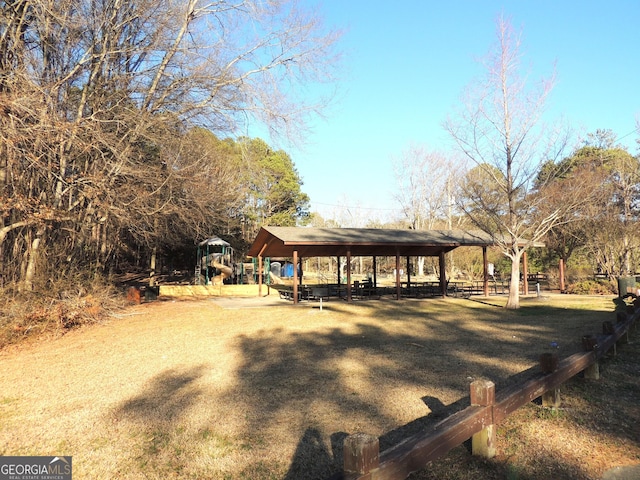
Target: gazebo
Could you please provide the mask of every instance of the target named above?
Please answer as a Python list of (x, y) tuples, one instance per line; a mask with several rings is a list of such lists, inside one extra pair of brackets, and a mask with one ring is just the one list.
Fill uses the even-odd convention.
[[(400, 265), (402, 257), (423, 256), (439, 258), (440, 272), (439, 287), (443, 296), (447, 296), (447, 281), (445, 273), (445, 253), (462, 246), (482, 248), (484, 271), (483, 291), (486, 297), (489, 289), (488, 279), (487, 247), (495, 245), (492, 238), (484, 232), (457, 230), (421, 230), (337, 228), (275, 227), (261, 227), (247, 255), (258, 259), (259, 272), (262, 272), (262, 258), (267, 257), (292, 257), (294, 266), (303, 258), (314, 257), (345, 256), (349, 265), (353, 256), (373, 256), (375, 276), (375, 260), (377, 256), (395, 256), (396, 262), (395, 273), (396, 296), (399, 300), (401, 296)], [(298, 302), (298, 286), (299, 282), (298, 269), (294, 267), (293, 290), (293, 301)], [(352, 299), (351, 271), (347, 269), (346, 293), (348, 302)]]

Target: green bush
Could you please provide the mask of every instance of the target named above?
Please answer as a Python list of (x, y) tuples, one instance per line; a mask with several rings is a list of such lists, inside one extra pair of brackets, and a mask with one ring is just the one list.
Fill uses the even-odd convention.
[(596, 295), (607, 295), (616, 293), (615, 287), (609, 282), (604, 282), (592, 280), (584, 280), (569, 285), (567, 289), (567, 293), (573, 294)]

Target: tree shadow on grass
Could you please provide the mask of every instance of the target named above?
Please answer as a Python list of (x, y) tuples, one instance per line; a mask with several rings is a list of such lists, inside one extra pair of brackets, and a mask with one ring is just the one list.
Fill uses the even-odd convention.
[(286, 474), (282, 480), (298, 480), (302, 479), (311, 480), (325, 480), (333, 473), (341, 469), (343, 462), (343, 444), (347, 434), (343, 432), (333, 433), (330, 438), (331, 444), (331, 452), (329, 452), (324, 441), (322, 433), (316, 428), (307, 428), (304, 433), (298, 444), (292, 461)]
[(173, 476), (182, 469), (181, 460), (176, 453), (179, 449), (180, 440), (176, 440), (176, 432), (180, 430), (179, 426), (199, 400), (204, 392), (196, 384), (207, 368), (204, 364), (182, 369), (169, 369), (155, 376), (139, 394), (123, 402), (114, 412), (114, 417), (119, 421), (124, 420), (136, 426), (130, 433), (141, 439), (134, 451), (129, 452), (138, 469), (146, 476), (161, 478), (168, 475)]
[[(387, 405), (382, 405), (373, 400), (378, 386), (397, 392), (401, 388), (431, 390), (460, 391), (459, 398), (467, 393), (469, 381), (464, 367), (450, 375), (442, 363), (442, 357), (456, 363), (458, 347), (454, 346), (455, 339), (419, 339), (419, 347), (410, 346), (416, 342), (416, 335), (389, 332), (382, 328), (364, 323), (354, 323), (348, 329), (335, 328), (318, 332), (263, 331), (237, 338), (243, 361), (238, 371), (238, 385), (229, 401), (246, 403), (246, 410), (254, 412), (249, 430), (263, 431), (277, 424), (275, 418), (285, 418), (289, 425), (288, 435), (306, 423), (306, 427), (299, 440), (285, 479), (302, 478), (326, 478), (342, 468), (342, 453), (336, 442), (341, 443), (346, 434), (340, 432), (329, 435), (332, 430), (326, 426), (332, 421), (324, 415), (348, 418), (351, 424), (363, 425), (365, 429), (386, 433), (380, 439), (383, 449), (463, 408), (466, 399), (456, 403), (430, 395), (424, 409), (430, 413), (396, 429), (397, 422)], [(505, 378), (506, 371), (496, 364), (478, 363), (474, 368), (488, 376)], [(440, 357), (437, 363), (433, 357), (436, 353)], [(407, 402), (415, 403), (416, 399), (407, 398)], [(322, 409), (330, 404), (330, 411)]]
[[(235, 371), (235, 383), (216, 400), (220, 406), (229, 405), (228, 413), (242, 412), (243, 434), (225, 439), (225, 422), (213, 425), (206, 433), (231, 444), (229, 449), (251, 448), (236, 478), (322, 479), (343, 468), (342, 442), (346, 435), (358, 431), (380, 435), (381, 449), (385, 449), (419, 430), (428, 429), (451, 413), (466, 406), (469, 381), (475, 377), (489, 378), (498, 384), (508, 382), (514, 371), (493, 359), (502, 354), (528, 360), (540, 354), (537, 344), (545, 345), (550, 326), (541, 327), (515, 315), (506, 318), (502, 311), (491, 312), (486, 323), (514, 333), (498, 346), (489, 328), (472, 331), (469, 325), (459, 319), (425, 311), (425, 305), (382, 304), (355, 310), (350, 305), (335, 323), (325, 322), (317, 329), (308, 328), (306, 310), (299, 307), (300, 317), (292, 321), (292, 328), (265, 328), (233, 338), (234, 346), (240, 360)], [(169, 459), (180, 445), (171, 442), (176, 429), (205, 395), (198, 381), (209, 367), (199, 365), (188, 368), (167, 370), (159, 374), (137, 395), (121, 403), (116, 414), (139, 428), (147, 437), (140, 453), (134, 453), (141, 472), (150, 472), (160, 479), (163, 473), (175, 474), (191, 457)], [(414, 403), (422, 397), (426, 407), (407, 423), (406, 416), (399, 420), (393, 400), (388, 402), (387, 393), (400, 403)], [(403, 326), (394, 331), (384, 323), (373, 324), (358, 319), (359, 313), (368, 317), (377, 316)], [(273, 467), (271, 453), (282, 444), (281, 465)], [(432, 309), (446, 309), (451, 307), (443, 302), (434, 304)], [(240, 447), (232, 444), (242, 436), (244, 444)], [(341, 303), (331, 307), (337, 311), (343, 308)], [(376, 388), (386, 393), (377, 396)]]
[[(482, 314), (487, 323), (476, 331), (471, 330), (470, 322), (427, 312), (424, 305), (380, 304), (362, 306), (367, 316), (387, 317), (389, 321), (411, 326), (392, 332), (384, 327), (361, 321), (352, 313), (353, 307), (344, 307), (354, 320), (328, 329), (309, 331), (293, 329), (264, 330), (238, 337), (236, 346), (244, 359), (238, 370), (238, 385), (234, 397), (245, 403), (247, 410), (259, 405), (250, 428), (261, 429), (292, 412), (290, 434), (295, 431), (302, 432), (286, 478), (322, 478), (319, 472), (336, 472), (342, 468), (342, 452), (334, 447), (330, 432), (338, 430), (327, 427), (327, 419), (314, 405), (330, 405), (335, 415), (348, 421), (342, 429), (380, 434), (380, 446), (383, 450), (416, 433), (431, 428), (449, 415), (468, 406), (468, 384), (474, 379), (489, 378), (500, 388), (521, 381), (536, 373), (539, 354), (562, 333), (562, 323), (536, 318), (534, 322), (526, 315), (496, 309)], [(405, 388), (409, 393), (406, 401), (415, 403), (414, 392), (423, 388), (427, 414), (406, 423), (394, 420), (393, 405), (378, 404), (369, 393), (379, 387), (394, 392)], [(512, 359), (535, 366), (516, 373), (510, 364)], [(509, 331), (506, 339), (499, 342), (492, 336), (494, 331)], [(565, 310), (562, 315), (578, 315), (580, 311)], [(447, 391), (446, 398), (428, 392)], [(445, 304), (434, 304), (437, 309), (450, 308)], [(339, 304), (331, 307), (335, 312), (344, 308)], [(451, 392), (459, 392), (457, 399), (452, 400)], [(549, 314), (557, 313), (558, 309), (549, 309)], [(306, 421), (306, 429), (299, 429)]]
[(118, 416), (147, 426), (174, 422), (180, 419), (191, 406), (195, 403), (202, 392), (199, 388), (194, 386), (194, 382), (202, 376), (205, 369), (205, 365), (198, 365), (183, 370), (171, 369), (163, 372), (156, 376), (141, 393), (120, 405), (116, 412)]

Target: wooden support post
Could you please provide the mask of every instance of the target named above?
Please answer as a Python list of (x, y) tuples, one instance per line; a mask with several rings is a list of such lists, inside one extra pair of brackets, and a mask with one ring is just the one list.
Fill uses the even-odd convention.
[[(584, 370), (584, 379), (598, 380), (600, 378), (599, 369), (599, 363), (596, 357), (595, 361)], [(593, 351), (597, 350), (598, 346), (597, 341), (597, 337), (590, 335), (586, 335), (582, 337), (583, 347), (585, 351)]]
[(304, 269), (303, 264), (304, 266), (304, 261), (303, 257), (299, 257), (299, 266), (300, 264), (299, 273), (299, 283), (301, 287), (304, 283), (303, 281), (304, 273)]
[(598, 347), (597, 341), (597, 337), (593, 335), (586, 335), (582, 337), (582, 341), (583, 347), (585, 351), (589, 351), (596, 350)]
[[(543, 353), (540, 357), (540, 364), (542, 373), (549, 374), (558, 370), (559, 361), (559, 357), (557, 353)], [(542, 406), (545, 407), (555, 408), (559, 407), (561, 403), (560, 394), (560, 388), (554, 388), (543, 393), (542, 398)]]
[(584, 370), (584, 378), (586, 379), (595, 380), (599, 380), (600, 376), (599, 369), (599, 364), (598, 360), (595, 360), (593, 364), (592, 364)]
[(614, 326), (612, 322), (610, 321), (604, 321), (602, 325), (603, 327), (603, 334), (608, 335), (614, 334), (615, 332)]
[[(493, 422), (484, 426), (482, 430), (472, 436), (472, 454), (486, 458), (493, 458), (496, 454), (496, 427)], [(495, 386), (493, 382), (486, 380), (476, 380), (470, 384), (470, 400), (472, 406), (491, 406), (495, 405)], [(493, 415), (490, 416), (493, 420)]]
[(263, 258), (260, 254), (260, 256), (258, 256), (258, 270), (257, 274), (258, 280), (258, 296), (262, 296), (263, 273)]
[(374, 289), (377, 289), (377, 263), (376, 256), (373, 256), (372, 262), (373, 274), (373, 283)]
[(542, 373), (547, 374), (557, 371), (559, 363), (559, 357), (557, 353), (543, 353), (540, 357), (540, 364)]
[(523, 263), (523, 277), (524, 281), (523, 286), (523, 293), (524, 295), (528, 295), (529, 291), (528, 284), (528, 262), (527, 253), (525, 250), (522, 255)]
[(258, 296), (262, 296), (262, 275), (263, 263), (262, 265), (263, 258), (262, 256), (264, 252), (268, 245), (268, 244), (265, 243), (261, 248), (260, 252), (258, 254), (258, 260), (259, 258), (258, 265), (258, 270), (257, 274), (258, 284)]
[(542, 406), (546, 408), (550, 408), (552, 409), (559, 408), (561, 404), (560, 392), (560, 388), (556, 388), (547, 391), (543, 393), (541, 397), (542, 401)]
[(379, 441), (377, 437), (362, 433), (357, 433), (348, 436), (344, 441), (344, 447), (343, 451), (344, 461), (344, 479), (359, 475), (367, 474), (379, 466)]
[(351, 252), (350, 250), (351, 249), (347, 250), (346, 259), (346, 263), (347, 285), (347, 300), (349, 303), (352, 302), (352, 293), (351, 270)]
[(490, 296), (489, 295), (488, 270), (487, 247), (483, 245), (482, 249), (483, 257), (483, 295), (486, 297)]
[(624, 333), (620, 338), (620, 342), (626, 344), (630, 343), (629, 336), (629, 330), (631, 329), (627, 329)]
[(447, 293), (446, 265), (445, 256), (445, 252), (440, 252), (439, 257), (440, 281), (440, 286), (441, 292), (443, 297), (446, 297)]
[(399, 300), (401, 299), (401, 286), (400, 265), (400, 257), (398, 252), (396, 252), (396, 263), (395, 261), (396, 267), (396, 299)]
[[(603, 329), (603, 334), (606, 335), (611, 335), (615, 334), (615, 329), (612, 321), (604, 321), (602, 325)], [(613, 355), (616, 356), (617, 354), (617, 343), (614, 343), (612, 348), (613, 350)]]
[(298, 294), (299, 290), (298, 279), (298, 251), (294, 249), (293, 254), (293, 303), (297, 305), (299, 301)]

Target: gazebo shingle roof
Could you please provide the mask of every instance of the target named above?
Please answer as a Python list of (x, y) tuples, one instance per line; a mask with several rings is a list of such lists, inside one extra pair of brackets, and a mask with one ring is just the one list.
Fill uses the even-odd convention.
[(291, 257), (296, 250), (301, 257), (336, 256), (346, 255), (348, 251), (353, 256), (437, 256), (461, 246), (494, 246), (494, 241), (485, 233), (477, 231), (451, 230), (424, 230), (336, 228), (276, 227), (268, 226), (260, 229), (248, 253), (252, 257)]

